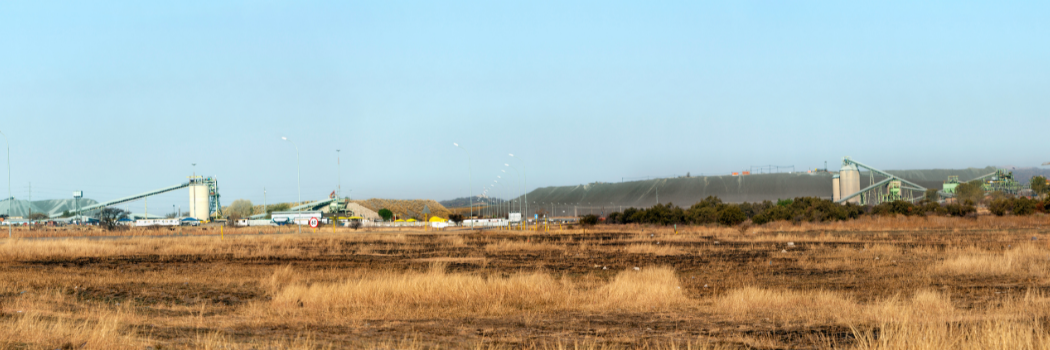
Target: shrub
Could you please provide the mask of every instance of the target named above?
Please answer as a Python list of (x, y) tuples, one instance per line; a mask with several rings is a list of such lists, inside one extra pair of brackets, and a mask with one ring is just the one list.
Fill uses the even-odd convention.
[(1008, 198), (999, 198), (992, 200), (988, 207), (989, 211), (993, 214), (997, 216), (1002, 216), (1012, 209), (1012, 200)]
[(741, 210), (739, 206), (731, 205), (725, 205), (718, 213), (718, 223), (722, 225), (729, 226), (734, 226), (743, 223), (747, 218), (743, 211)]
[(390, 209), (382, 208), (376, 213), (381, 216), (384, 221), (390, 221), (393, 217), (393, 213)]
[(752, 217), (752, 223), (758, 225), (762, 225), (771, 221), (769, 215), (765, 212), (763, 212)]
[(928, 202), (935, 202), (939, 200), (940, 198), (939, 194), (937, 189), (927, 189), (924, 194), (924, 200)]
[(691, 222), (697, 224), (706, 224), (715, 223), (718, 218), (718, 210), (713, 207), (707, 207), (695, 208), (695, 205), (694, 208), (690, 208), (689, 213), (689, 217)]
[(1012, 211), (1014, 215), (1018, 215), (1025, 216), (1034, 214), (1038, 210), (1037, 208), (1039, 204), (1038, 200), (1030, 199), (1025, 197), (1021, 197), (1014, 200), (1013, 210)]
[(900, 214), (909, 216), (919, 214), (921, 210), (911, 203), (906, 201), (898, 200), (891, 202), (885, 202), (875, 206), (872, 209), (872, 214), (883, 215), (883, 216)]
[(597, 215), (589, 214), (584, 216), (579, 219), (579, 222), (582, 226), (587, 227), (593, 226), (597, 224), (598, 223), (598, 219)]
[(962, 204), (955, 203), (946, 205), (944, 208), (948, 215), (953, 216), (959, 217), (963, 217), (967, 215), (972, 213), (976, 213), (976, 207), (972, 204)]
[(1047, 186), (1047, 178), (1043, 176), (1033, 176), (1030, 181), (1030, 186), (1033, 191), (1037, 194), (1042, 194), (1050, 192), (1050, 186)]
[(984, 197), (985, 193), (982, 187), (982, 182), (978, 180), (965, 183), (960, 183), (956, 188), (956, 194), (958, 199), (963, 201), (980, 202)]
[(292, 207), (287, 203), (279, 203), (281, 204), (276, 204), (267, 206), (266, 211), (268, 219), (271, 216), (273, 212), (287, 211)]
[(232, 202), (226, 209), (228, 215), (235, 215), (238, 217), (248, 217), (254, 214), (254, 207), (251, 201), (243, 199), (237, 199)]
[[(457, 225), (460, 225), (463, 221), (464, 219), (462, 214), (450, 214), (449, 216), (449, 220), (453, 222)], [(387, 209), (382, 209), (385, 210)]]

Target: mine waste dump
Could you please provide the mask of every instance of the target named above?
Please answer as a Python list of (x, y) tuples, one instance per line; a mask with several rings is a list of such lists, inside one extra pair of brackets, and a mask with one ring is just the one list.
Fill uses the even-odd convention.
[[(539, 188), (528, 193), (528, 202), (533, 203), (569, 203), (587, 206), (626, 206), (647, 207), (659, 203), (672, 203), (682, 206), (688, 206), (712, 195), (730, 203), (771, 201), (800, 197), (832, 198), (832, 172), (816, 172), (812, 173), (789, 173), (757, 174), (742, 176), (717, 176), (683, 177), (612, 183), (592, 183), (584, 185), (549, 187)], [(957, 175), (963, 182), (995, 171), (994, 167), (981, 168), (913, 170), (889, 170), (888, 172), (925, 187), (940, 190), (943, 182), (951, 175)], [(861, 172), (861, 187), (870, 185), (872, 177), (868, 172)], [(873, 182), (879, 182), (883, 177), (876, 175)], [(1024, 182), (1028, 179), (1017, 179)]]
[(31, 201), (15, 199), (10, 199), (0, 200), (0, 214), (9, 215), (12, 217), (24, 217), (34, 213), (42, 213), (51, 216), (59, 215), (66, 211), (73, 212), (78, 206), (82, 208), (99, 203), (92, 199), (82, 198), (77, 201), (73, 199), (63, 199), (41, 200)]

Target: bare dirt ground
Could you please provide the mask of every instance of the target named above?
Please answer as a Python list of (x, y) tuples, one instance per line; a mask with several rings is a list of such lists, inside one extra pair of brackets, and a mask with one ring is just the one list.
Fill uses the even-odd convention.
[[(748, 229), (693, 227), (675, 233), (671, 228), (600, 226), (588, 230), (514, 231), (355, 231), (330, 229), (298, 235), (248, 228), (224, 230), (222, 239), (207, 231), (182, 232), (180, 237), (91, 240), (13, 240), (0, 244), (0, 323), (0, 348), (532, 348), (703, 348), (708, 347), (782, 349), (864, 348), (864, 334), (874, 335), (898, 314), (922, 315), (950, 325), (1016, 319), (1024, 314), (1004, 305), (1025, 300), (1028, 309), (1049, 310), (1043, 296), (1050, 295), (1050, 252), (1046, 226), (1038, 221), (948, 225), (895, 229), (891, 225), (843, 226), (770, 226)], [(463, 285), (504, 281), (528, 274), (549, 277), (551, 285), (518, 292), (512, 287), (499, 287), (475, 300), (440, 295), (476, 293)], [(655, 268), (673, 272), (671, 282), (660, 280), (671, 291), (647, 293), (643, 286), (622, 293), (608, 285)], [(556, 299), (532, 302), (531, 295), (557, 289), (566, 291)], [(380, 301), (348, 306), (368, 294)], [(929, 293), (939, 306), (919, 304)], [(485, 298), (492, 293), (511, 296), (494, 301)], [(387, 295), (401, 304), (382, 305)]]

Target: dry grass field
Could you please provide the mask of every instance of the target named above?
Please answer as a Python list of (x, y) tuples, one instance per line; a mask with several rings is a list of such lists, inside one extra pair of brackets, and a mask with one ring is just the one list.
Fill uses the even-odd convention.
[(1046, 349), (1050, 341), (1050, 217), (927, 218), (869, 218), (830, 224), (773, 223), (755, 227), (680, 227), (677, 234), (665, 227), (599, 226), (585, 230), (515, 231), (431, 231), (413, 230), (357, 231), (327, 228), (294, 234), (295, 229), (229, 229), (203, 228), (124, 231), (127, 238), (67, 239), (71, 236), (106, 236), (107, 232), (65, 229), (16, 231), (16, 240), (0, 240), (0, 349), (768, 349)]

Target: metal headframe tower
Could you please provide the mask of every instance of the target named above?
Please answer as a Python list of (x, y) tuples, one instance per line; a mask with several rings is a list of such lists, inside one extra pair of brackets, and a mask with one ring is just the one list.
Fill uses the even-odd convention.
[[(842, 161), (842, 168), (838, 180), (843, 195), (835, 203), (849, 202), (862, 205), (875, 205), (885, 202), (900, 200), (914, 202), (923, 198), (926, 188), (897, 176), (846, 157)], [(860, 188), (860, 169), (867, 169), (869, 181), (868, 187)], [(874, 181), (877, 175), (886, 178), (879, 181)]]
[(209, 202), (209, 212), (213, 218), (223, 218), (222, 205), (221, 207), (220, 196), (217, 181), (214, 177), (208, 177), (203, 179), (204, 184), (207, 186), (210, 199)]

